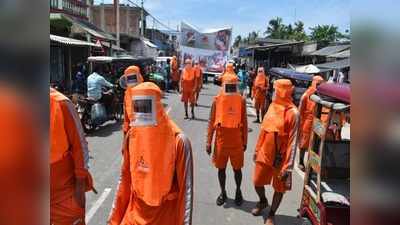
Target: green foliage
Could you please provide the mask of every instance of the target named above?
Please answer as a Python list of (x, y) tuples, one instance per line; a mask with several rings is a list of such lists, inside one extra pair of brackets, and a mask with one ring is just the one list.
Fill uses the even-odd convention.
[(292, 24), (287, 25), (283, 24), (283, 22), (282, 18), (278, 17), (274, 19), (272, 19), (268, 22), (268, 26), (266, 31), (263, 33), (266, 35), (270, 38), (279, 39), (286, 39), (291, 40), (304, 41), (308, 40), (308, 38), (304, 30), (304, 23), (301, 21), (295, 22), (293, 26)]
[(62, 18), (58, 19), (50, 19), (50, 33), (53, 34), (61, 36), (69, 36), (71, 29), (72, 23), (66, 19), (65, 18)]
[(322, 42), (331, 42), (336, 41), (341, 38), (346, 37), (338, 31), (338, 27), (331, 25), (318, 25), (309, 29), (312, 31), (310, 36), (311, 40)]

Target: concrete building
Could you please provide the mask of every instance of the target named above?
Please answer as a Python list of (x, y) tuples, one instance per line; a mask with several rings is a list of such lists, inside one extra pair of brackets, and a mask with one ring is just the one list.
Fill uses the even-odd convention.
[[(141, 14), (141, 8), (122, 4), (121, 3), (119, 7), (120, 21), (119, 29), (120, 33), (120, 47), (126, 50), (130, 54), (135, 57), (155, 57), (158, 55), (157, 50), (158, 46), (143, 38), (140, 32), (141, 28), (140, 26)], [(116, 23), (115, 8), (113, 4), (102, 4), (90, 6), (91, 12), (90, 21), (94, 24), (107, 32), (114, 34), (116, 37)], [(144, 10), (144, 15), (145, 19), (148, 13)], [(147, 22), (144, 22), (145, 27)]]

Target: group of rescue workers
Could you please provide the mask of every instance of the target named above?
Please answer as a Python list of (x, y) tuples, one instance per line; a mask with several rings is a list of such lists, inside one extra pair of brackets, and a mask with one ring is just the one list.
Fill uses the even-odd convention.
[[(121, 154), (123, 159), (120, 178), (113, 205), (107, 225), (128, 225), (191, 224), (193, 203), (193, 157), (191, 143), (182, 131), (168, 116), (161, 101), (163, 93), (158, 86), (150, 82), (144, 82), (139, 67), (130, 65), (124, 72), (123, 79), (126, 86), (124, 101), (123, 145)], [(265, 105), (266, 91), (270, 82), (263, 68), (259, 67), (252, 91), (257, 115), (257, 120), (261, 122), (260, 132), (253, 157), (255, 163), (253, 181), (259, 201), (251, 213), (257, 217), (268, 205), (264, 186), (271, 184), (275, 191), (267, 218), (266, 225), (274, 224), (274, 217), (285, 192), (291, 189), (291, 176), (298, 137), (300, 141), (300, 149), (304, 151), (311, 132), (312, 116), (315, 105), (307, 99), (316, 91), (316, 86), (324, 80), (319, 76), (315, 76), (311, 86), (303, 96), (298, 110), (292, 100), (294, 87), (290, 80), (284, 79), (276, 80), (273, 85), (274, 93), (264, 118), (260, 121), (260, 114)], [(89, 156), (87, 144), (78, 115), (71, 101), (61, 93), (50, 88), (50, 157), (51, 193), (50, 222), (55, 225), (85, 225), (85, 192), (92, 190), (96, 193), (88, 166)], [(246, 101), (238, 90), (238, 78), (234, 71), (234, 65), (229, 63), (221, 77), (221, 89), (213, 101), (210, 114), (207, 136), (206, 153), (212, 156), (213, 165), (218, 169), (218, 176), (221, 192), (216, 201), (216, 205), (222, 205), (228, 200), (225, 187), (227, 163), (229, 159), (233, 168), (236, 187), (235, 203), (239, 206), (244, 202), (241, 190), (242, 172), (248, 132)], [(197, 62), (194, 67), (191, 60), (186, 60), (180, 77), (176, 56), (172, 58), (171, 65), (171, 77), (175, 89), (180, 91), (185, 110), (185, 118), (188, 119), (188, 103), (191, 107), (191, 117), (195, 119), (194, 110), (202, 85), (202, 70)], [(212, 147), (214, 138), (214, 152)]]

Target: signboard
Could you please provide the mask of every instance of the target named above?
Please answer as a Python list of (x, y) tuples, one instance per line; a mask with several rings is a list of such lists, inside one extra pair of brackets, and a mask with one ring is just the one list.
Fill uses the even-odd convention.
[(190, 25), (186, 23), (181, 23), (181, 35), (180, 42), (181, 62), (183, 63), (185, 59), (189, 58), (196, 61), (199, 61), (205, 72), (222, 72), (225, 65), (228, 59), (229, 52), (232, 33), (232, 28), (227, 28), (215, 29), (201, 30)]

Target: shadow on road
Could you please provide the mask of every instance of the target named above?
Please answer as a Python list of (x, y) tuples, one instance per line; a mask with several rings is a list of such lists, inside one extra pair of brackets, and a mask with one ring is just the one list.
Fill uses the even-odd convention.
[(99, 127), (94, 131), (93, 132), (89, 132), (86, 136), (91, 137), (105, 137), (109, 136), (115, 132), (118, 131), (122, 130), (121, 129), (122, 122), (113, 122), (109, 123), (106, 123), (108, 124)]
[(208, 122), (208, 119), (197, 118), (197, 117), (194, 119), (189, 119), (191, 120), (203, 122)]
[[(243, 211), (247, 213), (251, 214), (252, 209), (255, 207), (257, 202), (251, 201), (243, 200), (243, 204), (241, 206), (237, 206), (234, 202), (234, 199), (232, 199), (228, 198), (227, 201), (223, 207), (226, 208), (232, 208)], [(282, 215), (277, 214), (275, 217), (275, 222), (276, 224), (285, 225), (300, 225), (301, 220), (298, 218), (294, 216)], [(266, 219), (270, 208), (268, 207), (262, 211), (262, 215), (260, 217), (259, 215), (260, 221), (262, 219), (264, 224)], [(279, 214), (279, 210), (278, 208), (278, 212)]]
[(195, 107), (204, 108), (211, 108), (211, 106), (207, 105), (203, 105), (199, 104)]

